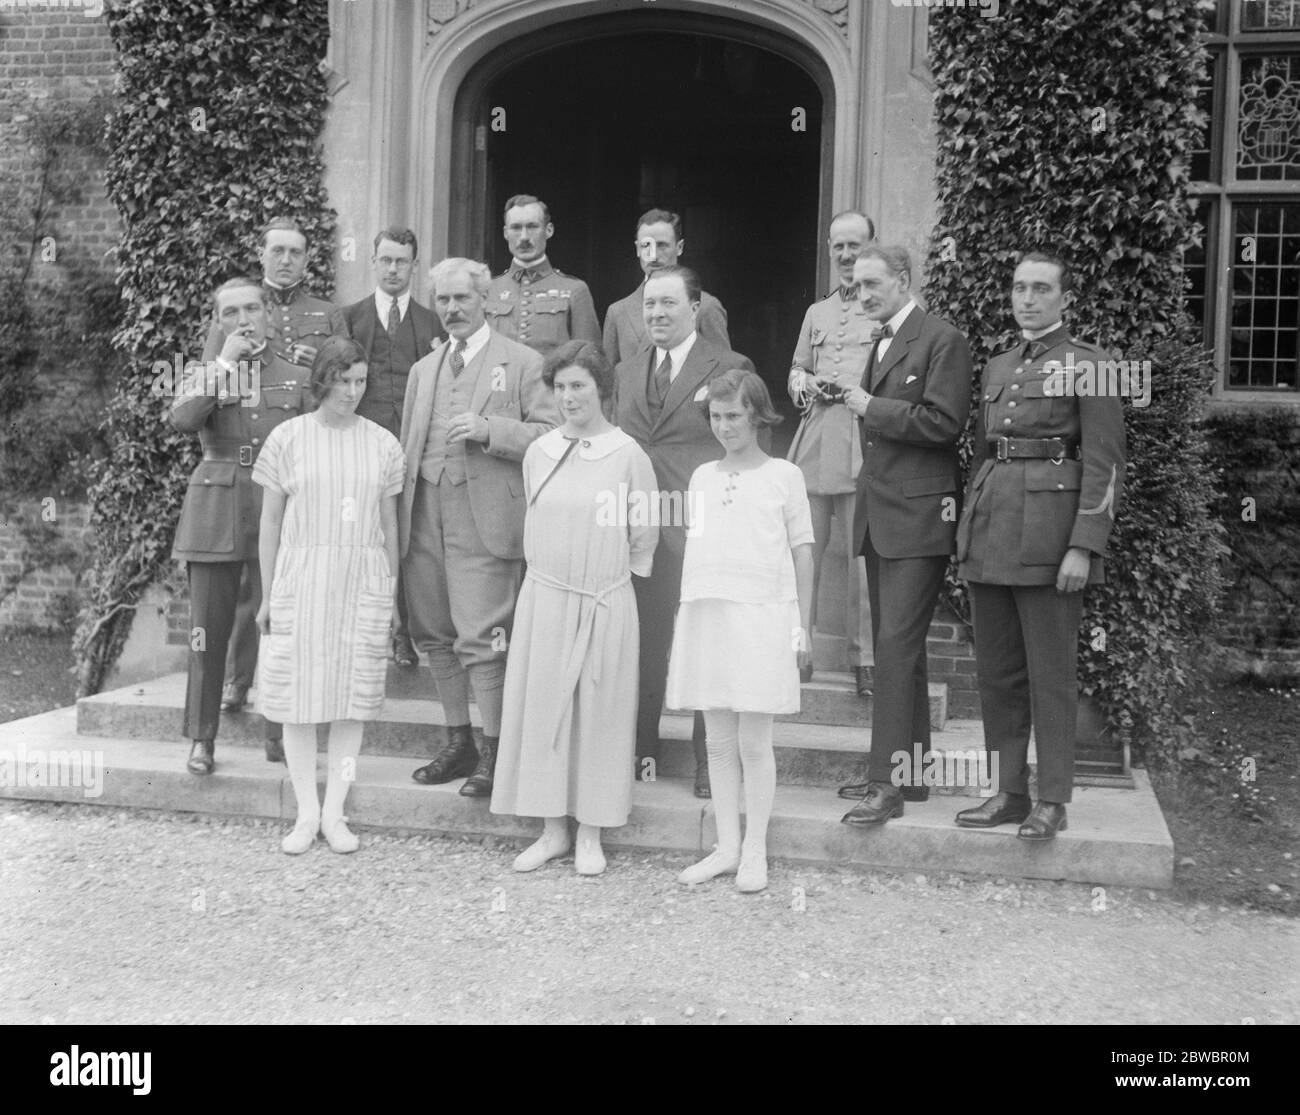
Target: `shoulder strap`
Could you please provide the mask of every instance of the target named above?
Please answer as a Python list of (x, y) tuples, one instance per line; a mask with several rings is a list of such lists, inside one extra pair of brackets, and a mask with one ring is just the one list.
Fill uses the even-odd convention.
[(569, 443), (559, 460), (538, 486), (529, 502), (530, 507), (534, 504), (544, 488), (553, 477), (576, 447), (580, 439), (575, 438), (565, 438)]

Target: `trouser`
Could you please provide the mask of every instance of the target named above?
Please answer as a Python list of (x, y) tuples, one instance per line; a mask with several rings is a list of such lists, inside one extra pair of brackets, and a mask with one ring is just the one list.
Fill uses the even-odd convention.
[(468, 701), (471, 681), (486, 736), (499, 737), (505, 664), (514, 610), (524, 571), (524, 561), (498, 558), (486, 549), (477, 531), (470, 506), (468, 484), (452, 485), (445, 472), (437, 484), (418, 479), (411, 519), (408, 550), (403, 565), (411, 639), (427, 657), (449, 725), (469, 724)]
[(399, 643), (410, 640), (408, 609), (404, 586), (404, 577), (399, 564), (396, 587), (396, 624), (393, 633), (394, 640)]
[[(868, 772), (869, 781), (890, 782), (895, 753), (902, 751), (911, 759), (914, 744), (920, 744), (922, 754), (929, 749), (930, 737), (926, 638), (942, 586), (948, 559), (946, 555), (909, 558), (884, 558), (875, 551), (868, 531), (863, 549), (868, 581), (876, 662), (874, 671), (872, 736)], [(922, 771), (913, 770), (913, 783), (920, 785)]]
[(822, 570), (830, 542), (832, 516), (838, 519), (846, 538), (845, 551), (835, 553), (835, 559), (845, 564), (844, 628), (847, 641), (847, 663), (850, 667), (871, 666), (874, 662), (869, 592), (864, 569), (852, 546), (856, 492), (831, 494), (809, 494), (815, 539), (814, 550), (814, 588), (811, 624), (816, 629)]
[[(639, 687), (636, 738), (636, 758), (658, 758), (660, 717), (663, 711), (669, 657), (677, 608), (680, 601), (683, 555), (664, 545), (661, 537), (660, 545), (656, 548), (651, 576), (633, 578), (639, 621)], [(703, 715), (697, 711), (694, 717), (692, 738), (697, 765), (708, 763)]]
[(247, 562), (241, 576), (225, 666), (225, 681), (246, 690), (252, 686), (255, 679), (258, 648), (258, 632), (256, 628), (256, 615), (260, 602), (260, 570), (258, 562)]
[[(246, 575), (251, 585), (254, 616), (260, 604), (261, 589), (260, 570), (257, 561), (211, 562), (187, 562), (191, 616), (187, 687), (181, 734), (190, 739), (215, 739), (219, 724), (221, 695), (229, 642), (239, 596), (241, 575)], [(280, 725), (265, 720), (266, 738), (279, 738)]]
[(1036, 743), (1039, 800), (1062, 803), (1071, 802), (1078, 699), (1077, 680), (1078, 635), (1082, 614), (1083, 592), (1058, 593), (1054, 585), (998, 585), (970, 581), (974, 629), (974, 641), (986, 750), (998, 756), (998, 787), (1015, 794), (1028, 794), (1028, 748), (1031, 726)]

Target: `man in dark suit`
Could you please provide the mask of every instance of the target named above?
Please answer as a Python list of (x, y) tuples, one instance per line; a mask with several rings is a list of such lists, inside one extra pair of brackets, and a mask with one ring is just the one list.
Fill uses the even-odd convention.
[[(698, 276), (688, 268), (676, 266), (658, 269), (644, 285), (644, 321), (650, 344), (616, 367), (615, 422), (643, 448), (654, 465), (664, 516), (651, 576), (633, 578), (640, 620), (640, 666), (637, 741), (638, 774), (649, 773), (645, 758), (658, 761), (659, 729), (675, 613), (679, 604), (686, 525), (682, 520), (690, 478), (700, 464), (723, 457), (723, 451), (698, 403), (705, 397), (708, 381), (731, 368), (755, 369), (748, 357), (705, 341), (697, 331), (701, 295)], [(696, 796), (709, 797), (707, 754), (701, 714), (695, 717)]]
[[(865, 558), (876, 660), (872, 736), (865, 796), (843, 819), (853, 825), (876, 825), (903, 814), (904, 791), (890, 779), (896, 752), (911, 758), (915, 744), (923, 754), (930, 744), (926, 638), (954, 542), (960, 489), (957, 443), (968, 416), (972, 370), (969, 343), (952, 325), (920, 308), (912, 297), (912, 263), (905, 248), (870, 245), (860, 254), (853, 271), (864, 313), (883, 325), (860, 385), (848, 393), (845, 404), (859, 416), (863, 455), (854, 520), (858, 552)], [(920, 770), (913, 770), (909, 797), (924, 799)]]
[[(223, 283), (215, 292), (215, 318), (224, 340), (214, 360), (188, 368), (167, 416), (177, 431), (198, 433), (204, 455), (191, 477), (174, 538), (173, 557), (187, 562), (192, 628), (183, 734), (193, 741), (187, 767), (194, 774), (212, 773), (227, 652), (242, 576), (250, 582), (254, 615), (261, 596), (258, 543), (262, 490), (252, 479), (252, 468), (269, 432), (278, 424), (302, 412), (307, 375), (280, 358), (267, 342), (267, 293), (254, 279), (240, 278)], [(268, 723), (267, 759), (282, 760), (278, 725)]]
[[(430, 351), (441, 329), (435, 314), (412, 298), (411, 282), (418, 251), (416, 236), (410, 229), (393, 227), (382, 230), (375, 238), (372, 266), (377, 286), (373, 294), (344, 308), (343, 315), (348, 332), (367, 354), (367, 384), (356, 413), (384, 427), (395, 437), (400, 437), (402, 409), (411, 366)], [(406, 603), (399, 573), (396, 601), (397, 622), (393, 637), (392, 656), (399, 665), (414, 666), (418, 660), (408, 632)]]
[[(662, 269), (675, 266), (685, 246), (680, 215), (674, 212), (657, 208), (646, 211), (638, 220), (635, 244), (638, 261), (646, 279)], [(608, 308), (605, 318), (603, 344), (607, 359), (615, 365), (640, 353), (648, 342), (644, 313), (644, 278), (640, 287)], [(722, 350), (730, 350), (726, 310), (717, 298), (705, 291), (701, 291), (697, 330), (702, 338)]]
[[(1074, 297), (1071, 269), (1060, 256), (1034, 252), (1023, 255), (1014, 272), (1011, 301), (1023, 342), (991, 359), (983, 375), (970, 487), (957, 536), (958, 574), (970, 584), (985, 744), (999, 792), (979, 806), (957, 813), (956, 824), (970, 828), (1020, 822), (1019, 838), (1048, 841), (1066, 827), (1066, 804), (1071, 800), (1077, 719), (1077, 655), (1084, 586), (1104, 582), (1102, 560), (1121, 496), (1125, 467), (1124, 418), (1119, 396), (1130, 385), (1112, 382), (1102, 368), (1116, 368), (1105, 352), (1072, 339), (1061, 318)], [(1038, 757), (1038, 800), (1030, 807), (1027, 754), (1031, 723)]]
[[(551, 390), (542, 381), (543, 356), (489, 328), (484, 312), (492, 277), (485, 264), (462, 258), (441, 260), (432, 270), (435, 308), (449, 337), (411, 369), (405, 397), (400, 439), (408, 465), (399, 514), (400, 544), (412, 637), (429, 660), (447, 722), (446, 744), (430, 762), (412, 773), (420, 784), (440, 784), (468, 775), (459, 792), (464, 796), (490, 797), (499, 737), (507, 645), (524, 570), (523, 535), (525, 511), (522, 459), (530, 443), (557, 424), (558, 414)], [(476, 755), (469, 715), (470, 684), (482, 719), (483, 745)]]
[[(260, 229), (261, 245), (258, 260), (262, 273), (262, 287), (267, 295), (266, 339), (272, 351), (284, 361), (301, 369), (303, 379), (307, 379), (319, 345), (329, 335), (347, 335), (341, 310), (331, 302), (312, 296), (305, 288), (308, 242), (300, 225), (292, 219), (276, 216)], [(257, 561), (251, 562), (241, 584), (230, 642), (221, 709), (232, 712), (243, 707), (256, 670), (258, 633), (254, 622), (260, 594), (255, 592), (251, 580)], [(201, 357), (205, 365), (218, 356), (225, 338), (219, 322), (212, 322)]]

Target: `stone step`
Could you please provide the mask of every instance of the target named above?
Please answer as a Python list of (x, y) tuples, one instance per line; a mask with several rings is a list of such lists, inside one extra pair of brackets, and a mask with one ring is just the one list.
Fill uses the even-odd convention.
[[(870, 722), (852, 726), (801, 721), (782, 717), (773, 725), (779, 783), (828, 787), (862, 779), (871, 738)], [(77, 705), (77, 730), (84, 736), (179, 741), (186, 677), (179, 673), (81, 699)], [(391, 688), (380, 719), (367, 724), (362, 751), (424, 763), (441, 747), (443, 736), (437, 729), (447, 722), (440, 702), (423, 697), (397, 696), (393, 692), (420, 693), (431, 684), (426, 673), (413, 684), (408, 670), (405, 678)], [(933, 749), (967, 754), (971, 761), (962, 765), (962, 777), (949, 777), (936, 792), (976, 795), (980, 792), (979, 759), (982, 749), (982, 730), (978, 722), (951, 720), (931, 737)], [(662, 748), (656, 773), (665, 777), (693, 777), (692, 714), (669, 711), (661, 719)], [(264, 723), (255, 711), (222, 714), (218, 748), (231, 744), (261, 747)], [(866, 708), (847, 682), (830, 680), (826, 688), (847, 687), (850, 700)], [(476, 707), (471, 706), (471, 719), (478, 733), (480, 723)]]
[[(1169, 888), (1173, 880), (1173, 844), (1144, 770), (1135, 772), (1135, 789), (1081, 788), (1069, 810), (1070, 827), (1053, 841), (1035, 846), (1016, 840), (1013, 825), (993, 830), (965, 830), (952, 825), (955, 802), (939, 797), (906, 806), (905, 816), (869, 832), (840, 824), (846, 805), (821, 789), (780, 785), (769, 832), (769, 852), (773, 859), (900, 870), (973, 872), (1006, 877), (1068, 880), (1093, 884)], [(0, 797), (283, 819), (288, 823), (294, 813), (291, 787), (283, 766), (269, 763), (254, 747), (229, 747), (218, 750), (218, 768), (211, 777), (194, 777), (184, 770), (185, 743), (79, 735), (77, 710), (71, 707), (0, 725)], [(360, 827), (486, 835), (531, 840), (541, 830), (538, 820), (492, 815), (486, 802), (459, 797), (459, 780), (437, 788), (411, 783), (408, 758), (362, 754), (348, 804), (349, 820)], [(715, 842), (712, 804), (693, 798), (689, 780), (667, 777), (634, 786), (630, 824), (605, 833), (607, 847), (670, 850), (688, 856), (704, 854)], [(85, 756), (81, 764), (55, 766), (64, 752)]]

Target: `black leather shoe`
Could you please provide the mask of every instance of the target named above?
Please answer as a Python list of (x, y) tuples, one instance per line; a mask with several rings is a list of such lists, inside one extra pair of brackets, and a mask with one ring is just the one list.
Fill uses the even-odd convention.
[(1068, 829), (1065, 804), (1041, 801), (1034, 805), (1025, 822), (1020, 826), (1017, 835), (1020, 839), (1031, 841), (1045, 841), (1053, 839), (1058, 832)]
[(209, 775), (213, 772), (215, 764), (214, 755), (215, 748), (214, 740), (194, 740), (186, 766), (188, 771), (197, 775)]
[(888, 783), (872, 782), (869, 786), (865, 798), (841, 819), (843, 823), (858, 826), (869, 826), (883, 823), (894, 817), (901, 817), (904, 813), (904, 799), (901, 789)]
[(930, 794), (930, 788), (926, 786), (905, 786), (900, 787), (904, 802), (924, 802), (928, 801)]
[(853, 783), (842, 785), (837, 789), (837, 796), (842, 799), (851, 800), (862, 800), (866, 795), (871, 783), (868, 781)]
[(274, 737), (265, 740), (265, 754), (268, 762), (272, 762), (285, 763), (285, 756), (282, 741), (282, 737)]
[(1004, 791), (996, 794), (979, 805), (959, 811), (955, 818), (955, 823), (960, 827), (989, 828), (1008, 823), (1021, 823), (1031, 812), (1031, 803), (1028, 795), (1014, 794)]
[(475, 768), (478, 758), (474, 743), (471, 725), (449, 726), (446, 730), (446, 744), (431, 762), (413, 772), (412, 777), (417, 783), (428, 785), (441, 784), (470, 775)]
[(697, 763), (694, 784), (694, 795), (698, 798), (711, 799), (711, 788), (707, 763)]
[(409, 638), (394, 638), (392, 645), (392, 658), (397, 665), (404, 667), (410, 667), (418, 665), (418, 655)]
[(801, 684), (806, 684), (812, 682), (814, 671), (814, 666), (810, 664), (799, 668), (799, 671)]
[(470, 797), (489, 797), (492, 793), (498, 738), (483, 736), (478, 761), (473, 771), (459, 790), (460, 795)]
[(233, 682), (224, 685), (220, 707), (221, 711), (238, 711), (243, 708), (247, 700), (249, 686)]
[(857, 695), (865, 698), (872, 696), (873, 670), (871, 666), (855, 666), (853, 670)]

